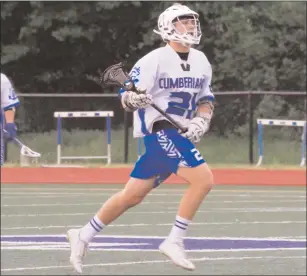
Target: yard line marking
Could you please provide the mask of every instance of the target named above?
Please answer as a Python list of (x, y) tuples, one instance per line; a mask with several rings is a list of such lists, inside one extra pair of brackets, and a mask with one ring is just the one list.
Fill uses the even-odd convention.
[[(268, 208), (210, 208), (206, 208), (206, 210), (198, 210), (198, 213), (253, 213), (264, 212), (268, 213), (283, 212), (306, 212), (306, 208), (298, 208), (270, 207)], [(28, 214), (30, 213), (24, 214), (1, 214), (1, 218), (29, 217), (42, 217), (71, 216), (92, 215), (92, 212), (78, 212), (74, 213), (34, 213)], [(168, 207), (167, 210), (175, 210), (173, 211), (164, 211), (166, 210), (158, 211), (128, 211), (124, 214), (129, 215), (140, 214), (174, 214), (174, 211), (178, 209), (177, 207)]]
[[(197, 212), (218, 212), (222, 211), (243, 213), (248, 212), (306, 212), (306, 208), (288, 207), (263, 207), (259, 208), (255, 207), (245, 207), (241, 208), (225, 207), (226, 208), (220, 207), (222, 208), (211, 208), (213, 209), (205, 208), (208, 210), (200, 210)], [(176, 210), (179, 208), (175, 207), (169, 207), (167, 209), (172, 210)]]
[[(279, 259), (306, 259), (306, 256), (240, 256), (236, 257), (208, 257), (196, 258), (192, 258), (191, 261), (199, 262), (206, 261), (225, 261), (240, 260), (263, 259), (261, 260), (270, 259), (274, 260)], [(137, 261), (109, 263), (86, 264), (83, 265), (83, 267), (102, 267), (114, 266), (135, 265), (142, 264), (165, 263), (170, 263), (170, 260), (149, 260), (147, 261)], [(61, 269), (68, 268), (72, 268), (71, 266), (65, 265), (58, 265), (56, 266), (45, 266), (23, 267), (5, 268), (1, 268), (2, 273), (3, 272), (15, 271), (38, 270)]]
[[(85, 202), (73, 203), (69, 203), (57, 202), (59, 203), (54, 203), (22, 204), (7, 204), (1, 205), (2, 209), (4, 207), (50, 207), (54, 206), (58, 207), (65, 206), (92, 206), (99, 204), (103, 204), (103, 202)], [(227, 203), (225, 204), (232, 203), (237, 204), (244, 203), (273, 203), (271, 204), (280, 203), (298, 203), (303, 202), (301, 203), (306, 203), (306, 200), (296, 199), (292, 199), (294, 200), (274, 200), (276, 201), (268, 200), (228, 200), (212, 201), (208, 200), (204, 201), (203, 205), (212, 204), (216, 204)], [(140, 206), (150, 204), (179, 204), (178, 201), (171, 202), (167, 201), (145, 201), (140, 204)]]
[[(303, 250), (306, 251), (306, 248), (302, 248), (298, 247), (299, 248), (266, 248), (244, 249), (204, 249), (188, 250), (185, 251), (189, 252), (198, 253), (205, 252), (210, 253), (215, 252), (213, 253), (228, 252), (250, 252), (273, 251), (299, 251)], [(19, 250), (23, 250), (48, 251), (58, 251), (60, 250), (65, 251), (69, 251), (71, 247), (55, 246), (57, 245), (51, 246), (52, 245), (46, 247), (40, 246), (5, 246), (1, 246), (1, 250), (14, 250), (12, 251)], [(112, 248), (91, 248), (90, 251), (105, 251), (128, 252), (136, 252), (136, 250), (134, 249)], [(142, 249), (142, 252), (156, 252), (159, 250), (157, 249)]]
[[(26, 193), (28, 194), (22, 193), (16, 193), (13, 195), (11, 195), (15, 193), (1, 193), (1, 199), (18, 199), (22, 198), (23, 199), (28, 198), (32, 199), (32, 198), (36, 199), (41, 198), (58, 198), (83, 197), (83, 198), (87, 197), (108, 196), (112, 196), (114, 193), (73, 193), (61, 194), (63, 193), (55, 194), (48, 194)], [(208, 198), (215, 197), (225, 197), (229, 199), (230, 197), (235, 198), (246, 198), (255, 197), (255, 195), (249, 194), (215, 194), (213, 193), (208, 195)], [(306, 198), (306, 194), (304, 195), (279, 195), (276, 194), (272, 195), (257, 195), (257, 198), (269, 198), (267, 199), (276, 198)], [(146, 196), (147, 197), (158, 197), (162, 196), (169, 197), (181, 197), (184, 193), (153, 193)]]
[[(26, 192), (18, 190), (16, 191), (6, 191), (2, 189), (1, 190), (1, 194), (6, 195), (72, 195), (70, 194), (79, 195), (86, 195), (107, 194), (113, 194), (115, 193), (105, 192), (110, 190), (102, 190), (97, 193), (97, 191), (89, 192), (90, 191), (85, 192), (79, 191), (78, 192), (74, 191), (69, 191), (65, 192), (61, 191), (48, 191)], [(151, 191), (150, 195), (157, 194), (167, 194), (167, 196), (171, 192), (174, 194), (181, 194), (186, 191), (184, 190), (170, 190), (168, 191), (163, 189), (160, 191)], [(211, 191), (211, 194), (220, 193), (224, 193), (228, 196), (228, 191)], [(237, 191), (237, 194), (251, 194), (255, 192), (240, 191)], [(307, 196), (304, 192), (297, 192), (295, 193)], [(113, 191), (116, 192), (120, 191), (123, 189), (121, 189)], [(278, 194), (278, 192), (275, 193)], [(285, 193), (280, 193), (283, 194)]]
[[(306, 236), (291, 236), (283, 237), (279, 236), (261, 237), (250, 237), (242, 236), (238, 237), (224, 236), (190, 236), (186, 238), (187, 240), (191, 239), (206, 240), (250, 240), (260, 240), (258, 241), (266, 240), (271, 239), (269, 240), (284, 241), (301, 241), (297, 238), (304, 238), (306, 241)], [(107, 235), (99, 234), (94, 237), (99, 238), (141, 238), (158, 239), (162, 239), (167, 238), (167, 236), (147, 235)], [(6, 238), (14, 237), (17, 238), (21, 237), (22, 238), (44, 237), (51, 238), (55, 237), (66, 238), (66, 234), (23, 234), (13, 235), (9, 234), (11, 235), (1, 235), (1, 237)]]

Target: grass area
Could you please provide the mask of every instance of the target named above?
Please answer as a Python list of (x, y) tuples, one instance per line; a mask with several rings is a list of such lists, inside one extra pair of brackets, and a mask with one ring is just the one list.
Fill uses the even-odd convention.
[[(240, 169), (264, 170), (277, 169), (285, 170), (283, 169), (292, 170), (305, 170), (306, 172), (306, 167), (301, 167), (297, 165), (291, 165), (275, 164), (277, 165), (264, 164), (260, 166), (240, 164), (209, 164), (210, 168), (217, 169), (221, 168)], [(94, 164), (90, 164), (71, 166), (71, 167), (100, 168), (131, 168), (131, 170), (134, 166), (134, 163), (127, 163), (129, 164), (121, 163), (108, 165), (104, 163), (98, 163), (98, 162)], [(3, 167), (10, 168), (20, 167), (19, 163), (6, 163)], [(35, 165), (36, 164), (30, 166), (33, 167), (40, 167), (45, 165), (45, 164), (39, 164)], [(54, 165), (55, 167), (59, 167), (57, 165), (51, 164), (51, 166)], [(48, 164), (46, 164), (46, 166), (48, 166)]]
[[(223, 167), (227, 166), (236, 167), (252, 167), (249, 165), (248, 138), (234, 136), (229, 138), (219, 137), (209, 134), (196, 146), (202, 154), (206, 161), (214, 167)], [(62, 141), (62, 156), (105, 155), (107, 151), (106, 138), (105, 132), (97, 131), (90, 131), (74, 130), (70, 132), (63, 130)], [(288, 139), (277, 139), (264, 136), (264, 158), (263, 167), (284, 167), (297, 168), (300, 162), (301, 156), (301, 141)], [(33, 150), (42, 153), (41, 163), (46, 164), (56, 164), (57, 136), (55, 131), (46, 133), (31, 133), (20, 135), (20, 139)], [(122, 129), (112, 131), (112, 162), (113, 166), (123, 166), (124, 154), (124, 133)], [(14, 166), (19, 163), (19, 149), (13, 144), (9, 144), (8, 149), (8, 161), (7, 166)], [(132, 131), (130, 131), (129, 144), (129, 164), (134, 164), (138, 157), (137, 152), (137, 139), (132, 138)], [(80, 160), (76, 161), (68, 160), (63, 160), (62, 164), (84, 164), (88, 166), (102, 166), (106, 164), (106, 160)], [(256, 164), (258, 157), (257, 142), (255, 139), (254, 144), (254, 161)]]

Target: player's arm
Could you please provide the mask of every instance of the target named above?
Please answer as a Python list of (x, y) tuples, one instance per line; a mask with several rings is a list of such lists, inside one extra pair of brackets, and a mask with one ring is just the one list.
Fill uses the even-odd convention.
[(187, 132), (182, 135), (194, 142), (199, 142), (202, 136), (209, 130), (211, 118), (212, 118), (214, 110), (214, 102), (215, 98), (212, 92), (211, 85), (212, 72), (211, 66), (203, 89), (199, 95), (197, 102), (197, 107), (195, 115), (193, 119), (189, 123)]
[(1, 74), (1, 106), (3, 109), (5, 116), (5, 120), (6, 124), (5, 125), (6, 135), (9, 140), (10, 140), (16, 137), (16, 134), (17, 128), (15, 124), (15, 116), (16, 108), (20, 103), (18, 98), (11, 83), (7, 77), (5, 75)]
[(150, 91), (153, 86), (155, 81), (156, 71), (156, 62), (152, 55), (148, 54), (148, 55), (139, 60), (134, 66), (129, 74), (139, 92), (138, 93), (131, 91), (126, 91), (122, 88), (120, 91), (121, 102), (123, 107), (126, 111), (134, 111), (141, 108), (145, 108), (153, 103), (153, 99)]
[(209, 122), (209, 124), (213, 115), (214, 109), (214, 97), (211, 91), (211, 87), (208, 87), (210, 91), (207, 96), (206, 96), (199, 101), (198, 101), (197, 105), (196, 116), (194, 117), (199, 117), (203, 118)]

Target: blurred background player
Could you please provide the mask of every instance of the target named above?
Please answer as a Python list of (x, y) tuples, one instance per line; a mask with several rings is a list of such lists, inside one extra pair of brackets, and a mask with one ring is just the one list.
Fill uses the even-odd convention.
[[(121, 101), (125, 110), (134, 112), (134, 137), (144, 137), (146, 152), (137, 162), (124, 189), (108, 199), (99, 211), (82, 229), (70, 229), (67, 234), (71, 249), (70, 261), (77, 272), (81, 273), (83, 259), (89, 243), (104, 227), (112, 222), (130, 208), (140, 203), (147, 194), (161, 183), (173, 173), (187, 181), (189, 185), (181, 200), (176, 218), (169, 235), (159, 247), (160, 251), (168, 257), (177, 265), (188, 270), (195, 270), (194, 265), (185, 254), (183, 241), (190, 223), (204, 198), (212, 188), (213, 182), (213, 176), (208, 166), (198, 150), (194, 146), (208, 130), (213, 112), (213, 105), (214, 97), (210, 88), (212, 73), (211, 65), (203, 53), (190, 47), (194, 44), (199, 44), (201, 36), (198, 14), (184, 5), (174, 4), (163, 12), (158, 18), (158, 33), (167, 44), (149, 53), (139, 60), (133, 68), (130, 74), (139, 90), (146, 90), (146, 94), (140, 94), (130, 91), (121, 91)], [(150, 105), (154, 103), (171, 116), (174, 120), (188, 129), (186, 133), (181, 133)]]
[[(19, 100), (10, 81), (7, 76), (1, 73), (1, 112), (0, 117), (1, 127), (1, 167), (4, 163), (5, 150), (4, 139), (10, 141), (16, 137), (16, 132), (17, 128), (15, 124), (15, 109), (19, 104)], [(4, 131), (2, 131), (5, 130), (5, 134)]]

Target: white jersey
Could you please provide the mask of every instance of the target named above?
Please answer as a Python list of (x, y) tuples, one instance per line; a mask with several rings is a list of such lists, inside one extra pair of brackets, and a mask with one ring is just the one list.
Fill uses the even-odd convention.
[(1, 109), (6, 110), (19, 104), (19, 100), (15, 93), (14, 89), (10, 81), (5, 75), (1, 73)]
[[(155, 104), (168, 114), (179, 124), (186, 127), (195, 114), (198, 100), (204, 99), (213, 100), (214, 96), (211, 91), (211, 86), (212, 68), (204, 53), (192, 48), (191, 49), (187, 61), (183, 61), (175, 51), (168, 45), (154, 50), (139, 60), (131, 70), (130, 75), (138, 88), (146, 89), (147, 93), (152, 94)], [(160, 120), (166, 120), (166, 118), (150, 106), (144, 109), (140, 109), (134, 112), (134, 128), (133, 133), (134, 137), (142, 137), (151, 133), (154, 122)]]

